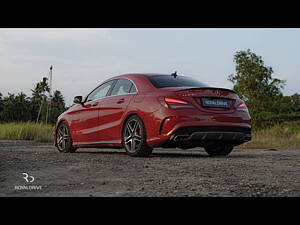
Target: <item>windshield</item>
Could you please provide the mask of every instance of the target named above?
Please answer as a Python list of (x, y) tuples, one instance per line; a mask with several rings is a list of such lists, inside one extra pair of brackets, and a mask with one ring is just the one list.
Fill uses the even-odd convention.
[(153, 85), (157, 88), (174, 87), (207, 87), (209, 86), (205, 84), (192, 78), (183, 76), (176, 76), (176, 77), (169, 75), (171, 76), (163, 75), (157, 75), (159, 76), (154, 76), (148, 77), (148, 78)]

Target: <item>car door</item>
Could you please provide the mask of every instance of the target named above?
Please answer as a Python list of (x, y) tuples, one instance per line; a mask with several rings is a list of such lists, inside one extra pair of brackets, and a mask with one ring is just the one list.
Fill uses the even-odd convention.
[(101, 85), (92, 91), (86, 98), (83, 104), (79, 106), (77, 110), (73, 112), (72, 119), (73, 117), (73, 126), (75, 126), (75, 131), (73, 135), (73, 140), (74, 144), (83, 144), (94, 143), (99, 141), (99, 113), (100, 107), (102, 103), (112, 87), (115, 81), (109, 81)]
[(99, 123), (100, 125), (99, 130), (100, 140), (105, 142), (112, 143), (121, 143), (121, 125), (123, 118), (123, 116), (126, 111), (128, 105), (134, 96), (137, 92), (136, 87), (133, 82), (127, 79), (121, 78), (123, 79), (118, 79), (111, 92), (109, 96), (105, 98), (100, 106), (99, 117)]

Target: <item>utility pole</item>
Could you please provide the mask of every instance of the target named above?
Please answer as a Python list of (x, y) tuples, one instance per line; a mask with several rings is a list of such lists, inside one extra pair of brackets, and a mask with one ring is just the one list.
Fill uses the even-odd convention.
[[(49, 73), (49, 105), (47, 110), (46, 123), (46, 125), (48, 121), (48, 117), (49, 115), (49, 120), (50, 122), (51, 114), (51, 109), (52, 93), (52, 72), (53, 66), (51, 65)], [(48, 112), (49, 109), (49, 114)]]
[(43, 103), (43, 99), (41, 99), (41, 101), (38, 114), (36, 123), (38, 123), (40, 114), (41, 112), (42, 107)]

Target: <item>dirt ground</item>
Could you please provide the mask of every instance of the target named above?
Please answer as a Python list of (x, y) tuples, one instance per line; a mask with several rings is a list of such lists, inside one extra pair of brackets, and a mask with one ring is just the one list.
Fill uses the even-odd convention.
[(289, 150), (281, 149), (241, 149), (237, 148), (227, 157), (209, 157), (204, 150), (200, 148), (189, 150), (155, 149), (149, 158), (135, 158), (127, 156), (124, 150), (106, 149), (80, 149), (75, 153), (59, 153), (54, 146), (47, 144), (35, 144), (24, 141), (0, 141), (0, 196), (139, 196), (143, 197), (152, 196), (240, 196), (244, 197), (257, 196), (300, 196), (300, 149)]

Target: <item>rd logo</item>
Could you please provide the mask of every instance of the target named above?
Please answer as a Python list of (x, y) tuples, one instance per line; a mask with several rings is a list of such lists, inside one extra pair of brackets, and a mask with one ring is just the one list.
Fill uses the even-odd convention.
[(27, 182), (31, 182), (29, 183), (34, 182), (34, 177), (32, 176), (30, 176), (26, 173), (21, 173), (25, 176), (23, 177), (26, 181)]

